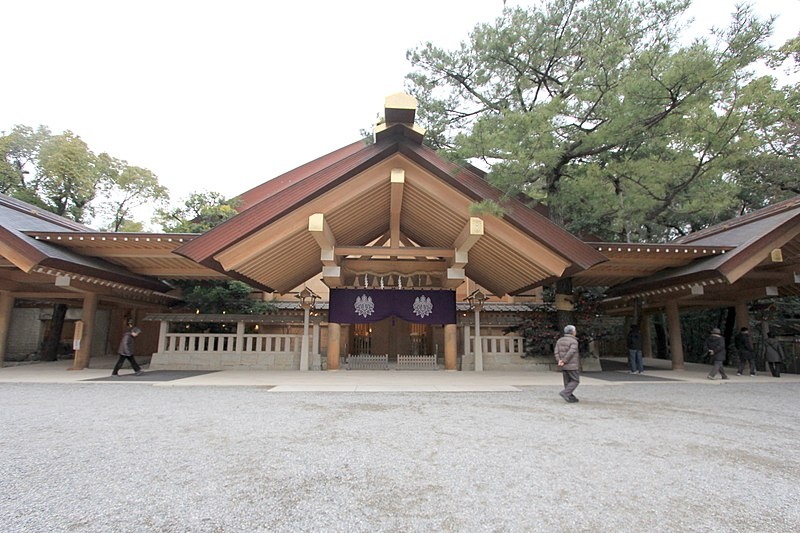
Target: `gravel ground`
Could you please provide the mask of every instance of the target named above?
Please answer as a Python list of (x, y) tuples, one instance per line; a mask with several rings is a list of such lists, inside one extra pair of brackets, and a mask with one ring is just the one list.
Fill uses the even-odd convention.
[(552, 386), (502, 393), (275, 393), (263, 388), (162, 387), (140, 384), (0, 384), (0, 531), (202, 532), (233, 531), (721, 531), (786, 532), (800, 530), (800, 454), (797, 440), (800, 384), (627, 384), (620, 386), (580, 386), (581, 404), (563, 403)]

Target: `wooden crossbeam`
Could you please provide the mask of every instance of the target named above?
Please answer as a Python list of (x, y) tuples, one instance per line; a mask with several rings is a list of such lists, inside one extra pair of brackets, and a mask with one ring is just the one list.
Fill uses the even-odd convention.
[(423, 274), (444, 274), (447, 268), (446, 262), (433, 260), (421, 260), (417, 261), (405, 260), (377, 260), (355, 259), (344, 259), (341, 266), (343, 270), (354, 273), (363, 273), (368, 272), (376, 275), (389, 274), (391, 273), (404, 275)]
[(314, 213), (308, 217), (308, 230), (320, 246), (321, 252), (320, 256), (323, 266), (337, 266), (336, 258), (334, 253), (334, 249), (336, 242), (334, 235), (326, 221), (323, 213)]
[(390, 216), (390, 246), (397, 249), (400, 245), (400, 217), (402, 208), (405, 178), (405, 171), (399, 168), (391, 169), (390, 181), (391, 185)]
[(454, 246), (455, 254), (450, 266), (454, 268), (463, 269), (468, 262), (468, 252), (472, 247), (484, 234), (484, 224), (482, 219), (477, 217), (470, 217), (470, 219), (454, 242)]
[(454, 257), (454, 249), (450, 248), (416, 247), (385, 247), (363, 246), (336, 246), (333, 253), (337, 256), (369, 256), (367, 257), (380, 256), (413, 257), (435, 257), (450, 258)]

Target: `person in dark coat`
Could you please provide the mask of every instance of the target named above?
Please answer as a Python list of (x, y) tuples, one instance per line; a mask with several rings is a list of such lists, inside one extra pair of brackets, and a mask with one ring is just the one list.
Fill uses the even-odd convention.
[(748, 363), (751, 377), (756, 375), (755, 358), (755, 352), (750, 339), (748, 327), (742, 327), (734, 340), (735, 346), (737, 350), (739, 361), (737, 375), (741, 376), (743, 374), (745, 362)]
[(627, 336), (627, 347), (629, 351), (629, 361), (630, 373), (633, 374), (637, 372), (642, 375), (643, 371), (643, 343), (640, 329), (637, 324), (633, 324)]
[(118, 350), (119, 358), (112, 372), (112, 375), (116, 376), (127, 358), (136, 376), (143, 375), (140, 365), (135, 360), (133, 353), (134, 338), (138, 336), (141, 332), (141, 329), (137, 327), (133, 327), (123, 335)]
[(725, 342), (721, 335), (720, 328), (713, 328), (711, 334), (705, 341), (704, 348), (713, 362), (713, 366), (707, 378), (713, 380), (719, 371), (722, 380), (729, 379), (724, 370), (723, 365), (726, 358), (726, 353)]
[(765, 346), (765, 356), (770, 370), (773, 377), (779, 378), (781, 365), (784, 359), (784, 352), (782, 346), (775, 337), (774, 333), (769, 331)]

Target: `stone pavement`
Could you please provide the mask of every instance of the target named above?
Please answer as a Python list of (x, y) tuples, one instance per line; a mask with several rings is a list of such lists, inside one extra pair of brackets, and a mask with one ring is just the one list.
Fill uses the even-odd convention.
[[(174, 371), (148, 371), (146, 364), (144, 375), (134, 377), (126, 364), (119, 377), (109, 376), (116, 359), (109, 357), (92, 358), (91, 368), (75, 371), (69, 370), (72, 361), (62, 361), (12, 366), (0, 368), (0, 383), (137, 383), (168, 387), (216, 386), (260, 387), (275, 392), (475, 392), (511, 392), (534, 386), (561, 386), (560, 372), (503, 372), (487, 371), (480, 373), (469, 371), (405, 371), (385, 370), (294, 371), (229, 370), (204, 372)], [(582, 373), (581, 386), (614, 386), (635, 383), (641, 384), (660, 383), (700, 383), (712, 385), (779, 381), (764, 371), (755, 377), (735, 375), (735, 369), (726, 369), (731, 380), (707, 380), (709, 365), (686, 363), (686, 370), (676, 371), (670, 369), (670, 360), (645, 359), (645, 375), (630, 375), (624, 368), (624, 358), (604, 359), (606, 366), (612, 370)], [(800, 382), (800, 375), (782, 374), (780, 382)]]
[(88, 370), (68, 371), (69, 361), (0, 368), (0, 530), (140, 533), (320, 531), (350, 533), (509, 532), (747, 532), (800, 531), (800, 452), (797, 447), (800, 377), (789, 374), (779, 380), (766, 375), (708, 381), (706, 365), (690, 365), (680, 373), (669, 370), (667, 361), (649, 361), (644, 376), (626, 374), (618, 359), (607, 362), (605, 372), (585, 374), (578, 392), (582, 402), (568, 405), (558, 396), (560, 373), (365, 371), (311, 372), (146, 372), (141, 376), (109, 376), (113, 361), (100, 359)]

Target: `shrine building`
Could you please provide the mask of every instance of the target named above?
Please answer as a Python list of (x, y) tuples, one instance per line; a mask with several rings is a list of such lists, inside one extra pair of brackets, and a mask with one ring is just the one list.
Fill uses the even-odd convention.
[[(679, 316), (682, 309), (734, 307), (738, 324), (749, 324), (749, 301), (800, 294), (800, 196), (665, 244), (583, 242), (532, 208), (492, 187), (478, 168), (451, 163), (423, 144), (424, 132), (416, 123), (416, 99), (401, 93), (386, 98), (385, 121), (377, 126), (372, 139), (356, 141), (240, 194), (237, 215), (204, 234), (132, 233), (99, 232), (0, 194), (0, 363), (38, 350), (50, 327), (61, 323), (61, 339), (73, 346), (75, 370), (89, 367), (93, 356), (113, 354), (125, 328), (133, 324), (145, 330), (136, 343), (137, 355), (151, 356), (150, 369), (201, 370), (343, 370), (348, 368), (537, 371), (550, 370), (550, 353), (526, 359), (523, 339), (507, 330), (527, 315), (574, 307), (568, 298), (544, 305), (541, 290), (568, 276), (575, 287), (603, 289), (603, 315), (616, 318), (620, 333), (631, 323), (641, 324), (647, 357), (651, 349), (649, 318), (658, 313), (666, 314), (673, 369), (684, 368)], [(243, 280), (275, 311), (264, 315), (203, 315), (190, 310), (174, 311), (182, 302), (173, 280), (226, 280)], [(483, 212), (475, 206), (488, 200), (502, 207), (502, 212)], [(593, 346), (594, 356), (627, 354), (601, 352), (619, 347)]]

